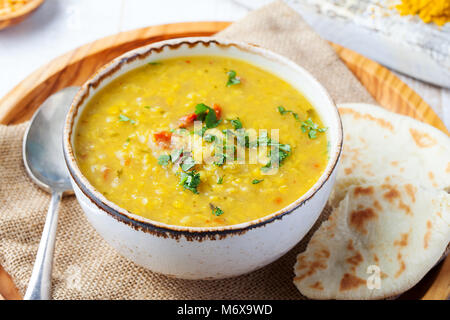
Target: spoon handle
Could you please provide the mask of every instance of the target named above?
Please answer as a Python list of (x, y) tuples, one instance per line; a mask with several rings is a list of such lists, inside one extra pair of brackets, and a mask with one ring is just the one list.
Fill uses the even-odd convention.
[(29, 284), (24, 297), (25, 300), (49, 300), (51, 297), (51, 279), (53, 260), (53, 256), (56, 234), (58, 215), (58, 210), (60, 202), (62, 196), (62, 192), (52, 192), (51, 202), (48, 211), (42, 235)]

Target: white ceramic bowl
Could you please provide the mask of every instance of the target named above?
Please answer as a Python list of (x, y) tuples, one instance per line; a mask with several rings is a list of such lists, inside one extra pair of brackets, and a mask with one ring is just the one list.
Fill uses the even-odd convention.
[[(215, 279), (240, 275), (265, 266), (283, 255), (302, 239), (316, 221), (325, 205), (334, 183), (336, 170), (342, 147), (342, 126), (336, 106), (326, 91), (310, 74), (293, 62), (270, 51), (251, 45), (210, 38), (180, 38), (156, 43), (133, 50), (117, 58), (105, 66), (83, 85), (73, 102), (65, 122), (64, 133), (64, 155), (71, 177), (76, 196), (88, 219), (101, 236), (123, 256), (153, 271), (180, 278), (193, 279)], [(144, 218), (133, 214), (111, 202), (98, 192), (82, 174), (75, 159), (73, 149), (73, 132), (82, 111), (91, 97), (114, 79), (130, 70), (152, 61), (174, 57), (191, 55), (216, 55), (242, 59), (270, 72), (287, 81), (300, 91), (313, 105), (328, 128), (327, 134), (330, 145), (328, 163), (323, 173), (311, 189), (294, 202), (279, 211), (259, 219), (236, 225), (220, 227), (189, 227), (169, 225)]]

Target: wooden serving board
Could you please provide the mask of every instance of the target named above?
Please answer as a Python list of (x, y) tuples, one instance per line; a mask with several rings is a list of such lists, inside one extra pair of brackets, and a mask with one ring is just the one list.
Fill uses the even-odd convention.
[(27, 18), (31, 14), (42, 5), (45, 0), (32, 0), (26, 4), (17, 8), (17, 10), (5, 15), (0, 16), (0, 30), (12, 26), (21, 22)]
[[(98, 40), (71, 51), (53, 60), (31, 74), (0, 100), (0, 124), (17, 124), (30, 119), (32, 115), (42, 102), (50, 95), (67, 86), (80, 85), (86, 81), (100, 66), (131, 49), (158, 41), (179, 37), (200, 36), (210, 36), (226, 28), (231, 23), (227, 22), (195, 22), (193, 23), (180, 23), (148, 27), (121, 33)], [(429, 106), (410, 88), (386, 68), (352, 51), (335, 44), (331, 44), (340, 57), (381, 106), (392, 111), (409, 116), (432, 125), (449, 134), (444, 124)], [(420, 283), (400, 297), (406, 299), (447, 299), (450, 294), (450, 257), (429, 272)], [(10, 277), (0, 265), (0, 295), (7, 299), (20, 299), (21, 297)]]

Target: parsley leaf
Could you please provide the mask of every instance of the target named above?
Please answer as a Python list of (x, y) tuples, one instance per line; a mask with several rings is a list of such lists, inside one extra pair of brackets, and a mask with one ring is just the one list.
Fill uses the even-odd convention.
[(272, 169), (272, 164), (270, 160), (265, 166), (261, 167), (261, 171), (263, 172), (267, 172), (271, 170), (269, 169)]
[(235, 130), (240, 129), (243, 127), (242, 123), (239, 118), (238, 118), (234, 120), (230, 120), (231, 123)]
[(278, 148), (286, 153), (290, 153), (291, 152), (291, 148), (289, 144), (278, 144)]
[(152, 61), (154, 62), (150, 62), (147, 64), (152, 65), (160, 65), (163, 63), (156, 61)]
[(210, 202), (210, 206), (212, 210), (212, 214), (216, 215), (214, 216), (219, 216), (223, 214), (224, 212), (223, 210), (216, 206), (215, 206), (211, 203)]
[(122, 114), (120, 114), (119, 117), (119, 122), (125, 122), (129, 121), (131, 124), (135, 124), (136, 122), (137, 121), (133, 120)]
[(256, 141), (258, 146), (270, 145), (271, 141), (271, 140), (268, 136), (267, 132), (263, 131), (257, 139), (257, 141)]
[(183, 149), (174, 149), (171, 154), (171, 159), (174, 164), (181, 156), (183, 152)]
[(311, 139), (316, 139), (317, 137), (317, 132), (321, 133), (326, 131), (328, 129), (326, 128), (318, 128), (318, 125), (313, 122), (311, 118), (306, 119), (308, 120), (302, 122), (301, 125), (301, 129), (304, 133), (308, 132), (308, 137)]
[(240, 84), (241, 83), (240, 78), (236, 76), (236, 72), (233, 70), (227, 71), (228, 79), (226, 86), (228, 87), (232, 85)]
[(206, 105), (202, 103), (198, 104), (197, 104), (195, 108), (195, 114), (202, 120), (203, 120), (206, 113), (210, 108)]
[(252, 182), (252, 184), (257, 184), (263, 181), (264, 181), (264, 179), (258, 180), (259, 179), (254, 179)]
[(277, 150), (279, 151), (274, 154), (272, 154), (272, 150), (270, 150), (270, 156), (271, 160), (264, 166), (260, 169), (264, 172), (266, 172), (273, 168), (281, 166), (282, 162), (289, 156), (291, 152), (291, 148), (289, 144), (270, 143), (270, 146), (276, 146)]
[(158, 164), (163, 166), (168, 165), (169, 161), (170, 161), (171, 157), (170, 155), (162, 155), (158, 157)]
[(300, 119), (299, 120), (299, 115), (296, 113), (290, 110), (288, 110), (282, 106), (278, 106), (277, 108), (280, 114), (283, 115), (287, 113), (291, 113), (296, 120), (299, 121)]
[(220, 177), (219, 177), (217, 181), (217, 184), (223, 184), (223, 182), (224, 176)]
[(221, 154), (217, 154), (216, 157), (218, 157), (218, 160), (213, 163), (218, 166), (223, 166), (223, 165), (225, 162), (227, 157), (226, 154), (222, 153)]
[(244, 130), (246, 129), (237, 129), (236, 131), (237, 143), (241, 146), (249, 148), (250, 146), (250, 139), (249, 134)]
[(191, 156), (184, 158), (182, 165), (181, 163), (181, 168), (183, 171), (187, 171), (194, 167), (195, 165), (195, 161)]
[(205, 135), (203, 136), (205, 137), (203, 137), (205, 141), (209, 142), (213, 142), (216, 138), (216, 136), (215, 135), (207, 134)]
[(288, 112), (283, 106), (279, 106), (277, 107), (280, 114), (283, 115), (287, 112)]
[(217, 127), (221, 121), (217, 119), (215, 111), (211, 108), (209, 108), (209, 111), (206, 116), (205, 121), (206, 128), (208, 128), (208, 129)]
[(208, 106), (202, 103), (196, 105), (195, 110), (195, 114), (198, 116), (196, 117), (202, 121), (205, 121), (206, 129), (214, 128), (218, 126), (219, 125), (221, 121), (217, 119), (216, 114), (214, 110)]
[(184, 188), (189, 190), (193, 192), (195, 194), (199, 194), (198, 190), (197, 189), (201, 181), (200, 178), (200, 174), (198, 173), (194, 170), (191, 171), (186, 173), (187, 172), (181, 172), (180, 177), (180, 181), (179, 185), (183, 186)]

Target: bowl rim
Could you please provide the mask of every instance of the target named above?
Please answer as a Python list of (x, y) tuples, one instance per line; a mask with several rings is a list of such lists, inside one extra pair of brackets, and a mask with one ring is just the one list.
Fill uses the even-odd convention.
[[(336, 168), (342, 152), (343, 138), (343, 131), (341, 119), (336, 104), (326, 90), (314, 76), (293, 61), (269, 50), (252, 44), (213, 37), (188, 37), (184, 38), (178, 38), (157, 42), (131, 50), (114, 59), (103, 66), (96, 72), (81, 86), (72, 103), (65, 120), (63, 134), (63, 149), (65, 162), (72, 180), (86, 197), (101, 210), (121, 222), (135, 229), (150, 233), (168, 235), (177, 237), (181, 236), (202, 238), (206, 236), (210, 236), (243, 233), (251, 229), (263, 226), (269, 223), (280, 219), (302, 206), (314, 196), (325, 184), (329, 180)], [(171, 50), (181, 48), (185, 45), (190, 47), (200, 45), (207, 47), (211, 44), (221, 47), (234, 47), (242, 51), (261, 56), (265, 59), (274, 61), (283, 64), (304, 76), (315, 85), (322, 95), (328, 100), (332, 113), (332, 121), (336, 121), (338, 137), (335, 144), (337, 148), (330, 147), (330, 150), (335, 149), (334, 153), (329, 155), (326, 168), (311, 188), (294, 201), (283, 208), (257, 219), (237, 224), (217, 227), (195, 227), (172, 225), (145, 218), (130, 212), (109, 200), (94, 187), (81, 172), (77, 164), (71, 140), (73, 132), (76, 126), (75, 119), (80, 108), (85, 104), (85, 100), (92, 97), (91, 88), (95, 89), (103, 81), (111, 76), (115, 79), (115, 74), (123, 67), (137, 59), (147, 60), (155, 52), (159, 53), (167, 47)], [(253, 62), (244, 59), (248, 64)]]

